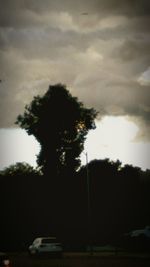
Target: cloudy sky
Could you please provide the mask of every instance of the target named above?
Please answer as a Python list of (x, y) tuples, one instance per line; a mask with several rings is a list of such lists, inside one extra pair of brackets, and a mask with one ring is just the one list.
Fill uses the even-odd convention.
[[(48, 85), (60, 82), (66, 84), (71, 93), (76, 96), (88, 106), (96, 108), (100, 112), (95, 133), (90, 133), (85, 146), (92, 158), (103, 158), (110, 155), (112, 159), (119, 158), (123, 161), (146, 168), (150, 167), (150, 127), (149, 122), (150, 106), (150, 0), (75, 0), (0, 0), (0, 118), (0, 169), (8, 164), (10, 155), (15, 159), (15, 140), (20, 140), (20, 145), (29, 142), (31, 148), (34, 141), (29, 141), (20, 130), (12, 129), (16, 127), (14, 123), (18, 114), (23, 113), (25, 104), (29, 103), (35, 95), (44, 93), (48, 89)], [(125, 158), (123, 156), (128, 146), (128, 151)]]

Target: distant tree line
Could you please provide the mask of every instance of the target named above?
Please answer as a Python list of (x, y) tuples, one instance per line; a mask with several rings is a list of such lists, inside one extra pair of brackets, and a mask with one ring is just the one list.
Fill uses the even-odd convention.
[(55, 235), (61, 239), (64, 243), (72, 245), (84, 245), (88, 243), (89, 234), (92, 243), (97, 244), (116, 244), (122, 240), (125, 234), (134, 229), (140, 229), (150, 224), (149, 206), (150, 200), (150, 170), (143, 171), (139, 168), (128, 165), (122, 167), (119, 161), (115, 162), (106, 159), (102, 160), (94, 160), (89, 163), (90, 193), (91, 211), (91, 217), (90, 228), (88, 228), (87, 184), (86, 166), (82, 167), (76, 174), (65, 176), (61, 180), (59, 176), (54, 179), (49, 179), (36, 171), (31, 173), (29, 168), (24, 173), (24, 164), (19, 164), (21, 170), (17, 172), (14, 165), (14, 174), (7, 169), (0, 174), (0, 208), (1, 212), (0, 229), (0, 249), (14, 250), (27, 248), (28, 244), (37, 236), (46, 236)]

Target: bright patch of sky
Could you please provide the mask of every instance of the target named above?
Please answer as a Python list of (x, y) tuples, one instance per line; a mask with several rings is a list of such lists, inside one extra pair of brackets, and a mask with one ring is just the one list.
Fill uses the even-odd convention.
[[(88, 135), (87, 139), (85, 143), (85, 150), (88, 154), (88, 160), (109, 158), (114, 161), (118, 159), (124, 164), (131, 164), (134, 166), (138, 166), (144, 169), (150, 169), (150, 143), (138, 142), (135, 141), (135, 138), (139, 129), (133, 122), (129, 121), (126, 117), (122, 117), (106, 116), (100, 121), (96, 121), (97, 130), (90, 131)], [(40, 152), (40, 147), (38, 143), (33, 136), (28, 136), (24, 130), (20, 129), (0, 129), (0, 170), (8, 166), (17, 162), (26, 162), (35, 167), (36, 167), (36, 156)], [(86, 160), (84, 152), (81, 156), (82, 164), (84, 165)]]
[(14, 164), (17, 162), (26, 162), (35, 167), (36, 167), (36, 156), (39, 152), (40, 148), (39, 144), (33, 136), (28, 136), (25, 130), (19, 129), (14, 129), (8, 128), (10, 129), (0, 129), (0, 169), (2, 169), (9, 166), (9, 165)]
[[(101, 159), (108, 158), (114, 161), (118, 159), (124, 164), (131, 164), (134, 166), (138, 166), (143, 169), (150, 169), (150, 143), (141, 141), (137, 142), (135, 140), (137, 134), (139, 130), (136, 124), (130, 121), (126, 118), (121, 116), (120, 117), (110, 116), (105, 116), (101, 121), (96, 123), (97, 127), (95, 131), (90, 131), (87, 139), (85, 143), (85, 150), (88, 154), (88, 160), (90, 161), (94, 159)], [(85, 164), (85, 156), (82, 152), (82, 163)]]

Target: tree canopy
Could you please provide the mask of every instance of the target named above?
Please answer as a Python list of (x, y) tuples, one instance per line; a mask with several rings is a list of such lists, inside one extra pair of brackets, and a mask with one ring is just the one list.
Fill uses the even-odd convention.
[(56, 174), (60, 174), (67, 170), (68, 171), (75, 171), (80, 165), (80, 161), (79, 157), (84, 148), (84, 142), (86, 138), (88, 131), (95, 128), (94, 120), (97, 115), (97, 111), (92, 108), (88, 108), (84, 107), (83, 103), (79, 101), (77, 97), (73, 97), (69, 91), (67, 90), (65, 85), (59, 84), (54, 85), (50, 85), (48, 91), (42, 96), (36, 96), (29, 105), (26, 106), (24, 114), (18, 116), (16, 123), (26, 130), (29, 135), (34, 135), (37, 140), (41, 145), (41, 149), (37, 159), (38, 166), (41, 167), (41, 171), (45, 174), (49, 174), (52, 172)]
[(23, 162), (18, 162), (15, 164), (13, 164), (7, 167), (3, 170), (0, 173), (0, 175), (5, 176), (26, 176), (30, 175), (34, 176), (36, 175), (40, 175), (40, 172), (36, 169), (35, 169), (27, 163)]
[[(56, 235), (69, 248), (78, 245), (88, 244), (89, 238), (88, 234), (89, 230), (87, 194), (87, 166), (83, 166), (71, 180), (69, 176), (64, 177), (64, 179), (44, 180), (39, 175), (19, 175), (14, 172), (14, 175), (10, 174), (0, 177), (0, 208), (1, 212), (0, 229), (0, 248), (7, 251), (18, 251), (25, 248), (34, 238), (39, 232), (43, 236), (48, 236), (50, 230), (52, 235)], [(129, 165), (122, 166), (121, 162), (107, 159), (92, 160), (88, 165), (89, 175), (90, 211), (91, 215), (90, 226), (90, 231), (91, 241), (100, 246), (108, 244), (112, 245), (116, 245), (120, 248), (129, 244), (134, 247), (134, 243), (129, 243), (126, 234), (135, 229), (145, 228), (145, 226), (150, 225), (149, 207), (150, 199), (150, 170), (144, 171), (136, 167)], [(141, 248), (141, 239), (137, 244), (137, 239), (135, 245)], [(22, 167), (19, 163), (14, 166)], [(149, 250), (150, 243), (146, 243)]]

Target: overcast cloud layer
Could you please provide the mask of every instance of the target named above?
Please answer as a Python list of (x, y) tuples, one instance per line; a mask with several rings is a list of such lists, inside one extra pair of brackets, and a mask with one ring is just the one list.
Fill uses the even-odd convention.
[(15, 127), (14, 123), (18, 114), (23, 112), (25, 104), (29, 103), (34, 95), (43, 93), (48, 89), (48, 85), (60, 82), (66, 84), (73, 94), (77, 96), (89, 106), (95, 107), (100, 112), (100, 116), (107, 115), (126, 115), (137, 123), (140, 128), (137, 138), (148, 140), (150, 137), (150, 128), (149, 124), (150, 112), (150, 10), (150, 0), (82, 0), (78, 1), (66, 0), (12, 0), (0, 0), (0, 114), (0, 127)]

